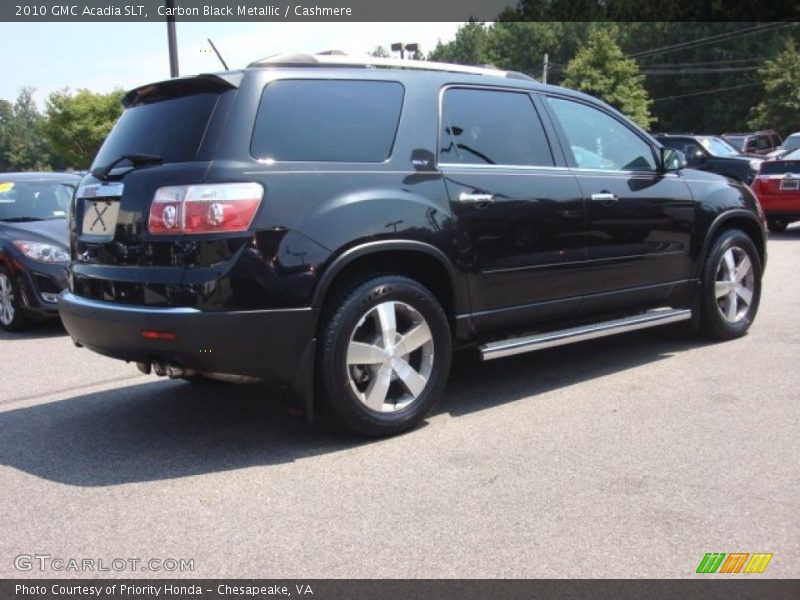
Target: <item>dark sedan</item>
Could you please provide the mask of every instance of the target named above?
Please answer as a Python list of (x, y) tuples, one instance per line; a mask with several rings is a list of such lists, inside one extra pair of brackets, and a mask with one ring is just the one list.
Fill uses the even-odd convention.
[(738, 181), (749, 184), (754, 180), (764, 156), (742, 154), (723, 139), (716, 136), (688, 134), (659, 134), (654, 137), (665, 146), (682, 151), (685, 155), (690, 168), (714, 173), (726, 176)]
[(0, 327), (9, 331), (23, 330), (37, 320), (56, 317), (58, 295), (67, 286), (66, 269), (69, 260), (67, 218), (70, 202), (80, 176), (60, 173), (0, 173)]

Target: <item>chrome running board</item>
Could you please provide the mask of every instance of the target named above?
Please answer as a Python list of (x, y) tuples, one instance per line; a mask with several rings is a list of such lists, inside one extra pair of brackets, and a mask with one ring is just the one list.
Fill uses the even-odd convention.
[(565, 329), (493, 342), (480, 346), (481, 358), (485, 361), (538, 350), (633, 331), (691, 319), (692, 314), (690, 309), (672, 309), (666, 308), (652, 310), (638, 315)]

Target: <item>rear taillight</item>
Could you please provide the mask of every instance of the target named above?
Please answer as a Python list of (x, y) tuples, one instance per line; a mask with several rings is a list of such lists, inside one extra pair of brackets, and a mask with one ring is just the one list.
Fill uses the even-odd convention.
[(261, 202), (263, 195), (263, 187), (257, 183), (242, 183), (204, 184), (182, 186), (171, 186), (159, 188), (156, 192), (151, 206), (148, 224), (149, 231), (153, 234), (195, 234), (244, 231), (248, 230)]

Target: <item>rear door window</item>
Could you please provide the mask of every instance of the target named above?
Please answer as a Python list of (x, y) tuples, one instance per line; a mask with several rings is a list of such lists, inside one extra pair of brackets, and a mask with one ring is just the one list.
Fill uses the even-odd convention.
[(104, 166), (126, 154), (150, 154), (159, 156), (165, 163), (191, 161), (195, 159), (209, 120), (219, 97), (219, 93), (198, 93), (189, 95), (174, 97), (132, 107), (125, 110), (102, 146), (91, 168)]
[(554, 166), (554, 160), (541, 122), (528, 93), (487, 89), (453, 88), (445, 91), (442, 108), (439, 159), (440, 163), (457, 164), (521, 166)]
[(382, 162), (390, 157), (398, 127), (405, 90), (400, 83), (387, 81), (345, 80), (278, 80), (267, 85), (263, 92), (251, 143), (251, 155), (260, 160), (289, 161)]

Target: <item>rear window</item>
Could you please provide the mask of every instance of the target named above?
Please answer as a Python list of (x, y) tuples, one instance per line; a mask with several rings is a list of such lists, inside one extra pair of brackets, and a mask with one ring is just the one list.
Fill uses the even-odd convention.
[(126, 154), (151, 154), (160, 156), (165, 163), (191, 161), (195, 159), (207, 125), (219, 97), (219, 93), (198, 93), (135, 106), (125, 110), (105, 141), (95, 159), (92, 168), (102, 167)]
[(766, 175), (771, 174), (800, 173), (800, 150), (796, 150), (787, 154), (780, 160), (771, 160), (763, 162), (760, 167), (760, 173)]
[(251, 154), (259, 160), (292, 161), (382, 162), (390, 157), (400, 117), (404, 93), (404, 87), (398, 82), (350, 80), (279, 80), (268, 84), (262, 95), (251, 144)]

